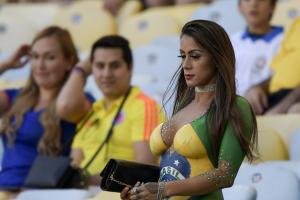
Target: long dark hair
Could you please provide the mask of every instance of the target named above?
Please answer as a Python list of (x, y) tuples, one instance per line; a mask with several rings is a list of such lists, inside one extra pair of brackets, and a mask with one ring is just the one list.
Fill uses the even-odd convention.
[[(214, 158), (217, 158), (220, 146), (227, 124), (231, 124), (239, 141), (241, 146), (245, 152), (248, 159), (251, 161), (255, 158), (255, 154), (257, 145), (257, 126), (255, 116), (252, 110), (251, 116), (252, 126), (250, 131), (252, 136), (251, 139), (244, 134), (246, 129), (246, 122), (243, 120), (235, 102), (236, 98), (235, 71), (235, 57), (233, 48), (229, 38), (224, 29), (216, 23), (205, 20), (194, 20), (185, 24), (181, 32), (181, 36), (186, 35), (191, 37), (200, 45), (210, 53), (213, 65), (216, 69), (216, 88), (214, 97), (208, 111), (208, 116), (206, 122), (210, 135)], [(173, 90), (172, 94), (168, 98), (168, 93), (166, 92), (163, 98), (164, 106), (175, 94), (175, 99), (172, 116), (174, 115), (179, 111), (190, 103), (194, 99), (195, 95), (194, 89), (189, 88), (186, 83), (183, 72), (182, 66), (180, 66), (174, 75), (168, 87), (167, 91)]]

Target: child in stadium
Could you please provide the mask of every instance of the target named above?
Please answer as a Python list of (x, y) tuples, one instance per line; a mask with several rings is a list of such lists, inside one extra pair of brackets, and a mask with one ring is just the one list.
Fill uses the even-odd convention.
[[(273, 15), (277, 0), (267, 0), (263, 1), (259, 0), (239, 0), (239, 6), (240, 12), (241, 12), (248, 24), (244, 31), (239, 32), (233, 35), (231, 38), (234, 48), (236, 57), (236, 69), (237, 93), (245, 97), (250, 101), (255, 98), (258, 98), (253, 105), (256, 114), (262, 114), (267, 106), (268, 108), (267, 94), (260, 90), (266, 90), (268, 87), (268, 81), (272, 75), (272, 71), (270, 65), (273, 57), (277, 53), (283, 37), (283, 28), (269, 24)], [(265, 83), (263, 88), (257, 88), (256, 85), (260, 84)]]

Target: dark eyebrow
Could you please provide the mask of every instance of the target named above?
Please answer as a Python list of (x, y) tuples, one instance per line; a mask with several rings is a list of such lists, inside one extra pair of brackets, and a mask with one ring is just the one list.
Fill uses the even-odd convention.
[[(110, 62), (109, 61), (108, 65), (117, 64), (118, 64), (121, 62), (117, 60), (114, 60)], [(104, 65), (106, 64), (102, 61), (95, 61), (94, 63), (97, 65)]]
[(110, 64), (119, 64), (121, 62), (117, 60), (113, 60), (115, 61), (110, 62)]
[[(187, 53), (191, 54), (190, 53), (198, 52), (203, 53), (204, 51), (200, 49), (192, 49), (194, 50), (191, 50)], [(181, 48), (180, 51), (180, 52), (184, 52)]]
[[(55, 56), (56, 52), (54, 51), (49, 51), (42, 53), (45, 55), (50, 55), (54, 54)], [(30, 51), (30, 52), (31, 55), (35, 54), (39, 54), (39, 52), (35, 51)]]
[(190, 54), (191, 53), (198, 52), (203, 53), (204, 51), (200, 49), (195, 49), (188, 52)]

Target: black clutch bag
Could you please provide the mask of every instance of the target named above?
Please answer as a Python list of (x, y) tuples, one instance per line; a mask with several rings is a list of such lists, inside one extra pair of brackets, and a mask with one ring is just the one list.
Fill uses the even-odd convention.
[(60, 156), (54, 157), (42, 155), (38, 155), (33, 164), (25, 181), (24, 186), (27, 188), (83, 188), (87, 186), (85, 181), (84, 172), (82, 169), (75, 169), (70, 166), (70, 158), (66, 156)]
[[(87, 174), (86, 170), (94, 160), (103, 147), (109, 140), (111, 137), (116, 120), (131, 90), (131, 86), (122, 101), (114, 118), (105, 139), (102, 143), (89, 161), (84, 167), (83, 169), (75, 169), (70, 166), (70, 158), (67, 156), (54, 156), (38, 155), (33, 163), (28, 175), (25, 181), (25, 187), (30, 188), (83, 188), (87, 187), (86, 178)], [(95, 112), (91, 111), (84, 120), (85, 120), (77, 130), (78, 133), (87, 121), (93, 114)], [(61, 151), (70, 145), (74, 137), (71, 137), (64, 145)]]
[(102, 178), (100, 188), (105, 191), (116, 192), (121, 192), (126, 186), (132, 188), (138, 181), (146, 183), (149, 182), (158, 182), (159, 178), (160, 171), (159, 166), (149, 165), (130, 161), (111, 159), (109, 161), (103, 170), (100, 175)]

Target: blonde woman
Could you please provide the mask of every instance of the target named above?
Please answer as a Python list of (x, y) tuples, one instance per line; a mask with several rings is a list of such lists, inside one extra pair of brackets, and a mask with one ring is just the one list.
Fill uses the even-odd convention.
[[(22, 58), (26, 56), (31, 63), (31, 73), (26, 85), (22, 89), (5, 90), (0, 92), (0, 114), (2, 121), (0, 131), (4, 144), (4, 152), (2, 164), (2, 170), (0, 173), (0, 190), (12, 192), (16, 192), (22, 187), (31, 166), (38, 153), (50, 155), (54, 155), (58, 153), (62, 146), (73, 134), (75, 130), (75, 123), (62, 120), (57, 116), (56, 101), (57, 97), (63, 85), (67, 79), (73, 67), (78, 61), (77, 53), (69, 32), (58, 27), (53, 26), (45, 29), (38, 33), (33, 41), (31, 46), (27, 45), (23, 45), (10, 57), (0, 63), (0, 74), (8, 70), (15, 68), (22, 68), (26, 62)], [(63, 153), (68, 154), (69, 148)], [(78, 73), (74, 69), (73, 73)]]

